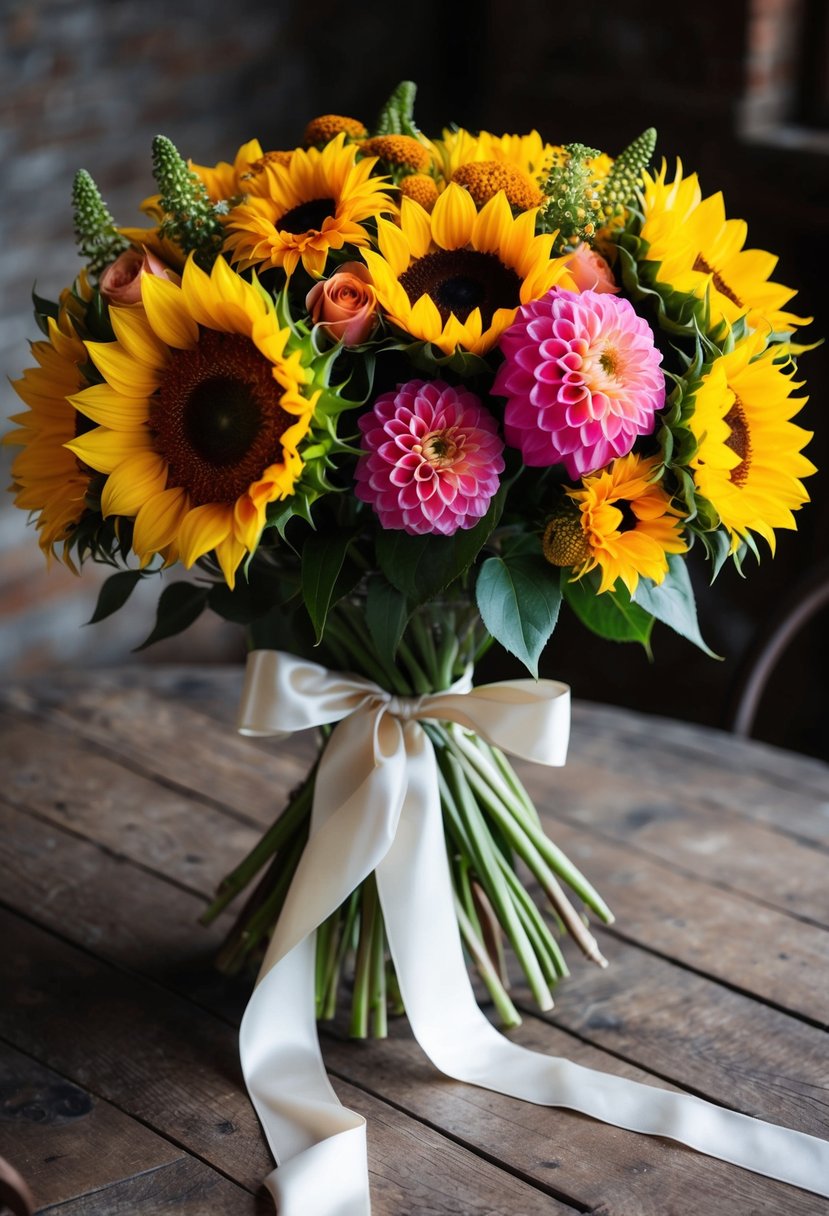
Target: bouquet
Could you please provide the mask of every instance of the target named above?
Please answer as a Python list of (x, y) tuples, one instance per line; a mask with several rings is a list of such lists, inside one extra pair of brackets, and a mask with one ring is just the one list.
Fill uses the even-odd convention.
[[(412, 83), (396, 89), (371, 130), (351, 116), (316, 117), (296, 148), (266, 150), (255, 138), (215, 167), (190, 163), (162, 136), (152, 146), (156, 193), (142, 203), (146, 227), (117, 226), (89, 173), (77, 173), (73, 201), (82, 272), (55, 302), (34, 295), (37, 363), (14, 384), (27, 409), (13, 419), (15, 502), (34, 517), (42, 550), (76, 570), (89, 559), (117, 568), (101, 588), (94, 621), (120, 609), (138, 583), (180, 564), (192, 576), (165, 584), (148, 643), (188, 627), (205, 608), (248, 627), (253, 655), (241, 726), (254, 735), (318, 725), (321, 756), (272, 827), (222, 884), (207, 920), (255, 882), (220, 956), (226, 971), (302, 956), (314, 980), (316, 1017), (333, 1018), (350, 972), (351, 1034), (385, 1035), (388, 1012), (404, 1008), (434, 1059), (431, 956), (439, 956), (448, 1012), (466, 1002), (451, 943), (461, 941), (506, 1026), (517, 1024), (504, 947), (510, 947), (540, 1008), (567, 969), (559, 938), (568, 933), (594, 963), (605, 964), (586, 917), (613, 918), (599, 895), (549, 837), (501, 746), (547, 764), (564, 761), (566, 689), (537, 679), (539, 659), (563, 607), (599, 637), (648, 645), (656, 621), (703, 649), (685, 558), (698, 545), (716, 573), (769, 546), (806, 500), (808, 433), (793, 420), (800, 407), (792, 291), (773, 280), (774, 256), (745, 246), (746, 223), (727, 218), (721, 193), (704, 197), (696, 174), (652, 164), (656, 134), (648, 129), (615, 157), (578, 143), (550, 145), (535, 131), (522, 136), (449, 128), (433, 140), (415, 126)], [(531, 678), (470, 690), (475, 663), (494, 642), (521, 661)], [(408, 916), (431, 916), (431, 899), (444, 910), (425, 961), (408, 939)], [(523, 1095), (477, 1062), (451, 1070)], [(713, 1133), (682, 1138), (714, 1154), (731, 1133), (714, 1123)], [(266, 1128), (280, 1103), (250, 1084)], [(607, 1119), (606, 1107), (567, 1097), (566, 1104)], [(289, 1006), (296, 982), (284, 976), (275, 992)], [(243, 1026), (243, 1055), (264, 1032)], [(404, 854), (397, 826), (409, 814)]]
[[(744, 247), (747, 228), (680, 166), (651, 168), (656, 132), (648, 129), (615, 158), (580, 144), (449, 128), (433, 141), (414, 125), (414, 86), (405, 82), (389, 99), (372, 131), (350, 116), (325, 115), (310, 122), (298, 148), (266, 151), (255, 138), (213, 168), (184, 161), (168, 138), (153, 142), (155, 193), (142, 204), (148, 227), (118, 227), (87, 172), (78, 172), (72, 197), (83, 271), (56, 303), (34, 295), (37, 365), (14, 384), (27, 407), (6, 439), (22, 448), (13, 465), (15, 502), (35, 517), (41, 548), (76, 569), (90, 558), (119, 568), (102, 586), (93, 621), (121, 608), (138, 582), (179, 563), (195, 577), (165, 585), (148, 643), (187, 627), (205, 608), (248, 626), (253, 649), (273, 647), (370, 680), (396, 696), (420, 696), (458, 687), (493, 641), (517, 657), (533, 677), (562, 605), (598, 636), (648, 645), (656, 620), (703, 648), (684, 558), (694, 544), (703, 548), (713, 573), (774, 541), (807, 498), (801, 479), (815, 470), (802, 451), (810, 435), (796, 424), (795, 331), (804, 321), (786, 310), (793, 291), (773, 281), (774, 256)], [(435, 750), (457, 919), (465, 945), (506, 1026), (517, 1022), (502, 948), (509, 943), (541, 1008), (567, 969), (558, 938), (566, 930), (597, 963), (604, 962), (582, 909), (612, 919), (599, 894), (545, 835), (534, 808), (502, 751), (460, 725), (434, 721), (426, 727)], [(385, 1034), (387, 1010), (401, 1005), (371, 876), (321, 926), (317, 936), (317, 1013), (334, 1016), (344, 969), (353, 958), (352, 1034)], [(308, 836), (316, 767), (258, 846), (224, 881), (208, 920), (258, 877), (219, 963), (231, 972), (260, 957), (284, 903)], [(524, 885), (529, 870), (552, 920)]]

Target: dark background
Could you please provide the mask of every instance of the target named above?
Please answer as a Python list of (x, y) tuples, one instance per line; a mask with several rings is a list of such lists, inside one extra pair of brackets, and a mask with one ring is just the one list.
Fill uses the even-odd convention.
[[(615, 154), (648, 125), (658, 127), (657, 154), (699, 172), (704, 194), (724, 191), (728, 215), (750, 220), (749, 246), (770, 249), (781, 257), (775, 278), (800, 290), (793, 311), (815, 317), (808, 339), (826, 334), (829, 126), (827, 6), (819, 0), (697, 0), (671, 16), (666, 5), (629, 0), (625, 3), (449, 3), (425, 0), (393, 13), (390, 5), (303, 4), (274, 0), (132, 0), (0, 0), (1, 55), (0, 142), (3, 158), (0, 358), (5, 373), (14, 376), (29, 362), (24, 339), (34, 335), (26, 304), (34, 278), (41, 293), (56, 292), (76, 274), (68, 202), (73, 172), (82, 164), (97, 178), (119, 220), (134, 223), (136, 203), (152, 190), (148, 146), (160, 129), (199, 163), (231, 159), (240, 143), (256, 134), (266, 147), (292, 147), (310, 116), (331, 111), (371, 120), (393, 86), (404, 77), (419, 82), (417, 121), (434, 135), (448, 122), (516, 133), (536, 127), (551, 142), (583, 141)], [(798, 533), (779, 533), (777, 559), (748, 564), (746, 581), (729, 567), (709, 589), (706, 568), (691, 556), (703, 635), (724, 661), (711, 660), (661, 626), (654, 631), (652, 664), (639, 648), (603, 643), (564, 616), (545, 657), (544, 672), (570, 682), (577, 696), (724, 726), (748, 655), (776, 613), (827, 557), (829, 437), (827, 421), (827, 355), (824, 347), (804, 357), (801, 366), (812, 399), (798, 421), (817, 433), (807, 452), (821, 471), (806, 485), (814, 502), (800, 513)], [(0, 539), (5, 575), (0, 597), (0, 663), (7, 674), (21, 674), (57, 664), (138, 661), (129, 651), (147, 632), (158, 587), (105, 627), (82, 631), (96, 596), (95, 571), (78, 581), (61, 571), (45, 573), (34, 539), (8, 501), (0, 509)], [(791, 647), (764, 698), (756, 735), (824, 757), (829, 756), (827, 611)], [(242, 653), (235, 629), (214, 621), (156, 652), (155, 658), (224, 659)], [(488, 675), (515, 670), (503, 659), (489, 663)], [(16, 398), (5, 390), (2, 415), (15, 411)]]

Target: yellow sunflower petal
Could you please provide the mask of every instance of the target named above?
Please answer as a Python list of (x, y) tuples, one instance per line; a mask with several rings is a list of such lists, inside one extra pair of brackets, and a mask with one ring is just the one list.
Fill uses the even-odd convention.
[(186, 568), (190, 568), (198, 559), (212, 550), (225, 539), (231, 530), (233, 521), (233, 507), (227, 504), (206, 504), (191, 509), (185, 517), (179, 530), (178, 542), (182, 561)]
[(216, 546), (216, 556), (226, 582), (232, 591), (235, 586), (236, 572), (247, 550), (244, 544), (239, 541), (232, 532)]
[(134, 359), (152, 368), (165, 365), (169, 356), (164, 344), (155, 334), (142, 310), (134, 307), (111, 307), (109, 311), (110, 322), (117, 340), (122, 348)]
[(117, 343), (87, 342), (87, 348), (95, 365), (110, 385), (124, 396), (146, 398), (154, 393), (162, 382), (163, 369), (151, 367), (137, 361), (123, 348)]
[(108, 477), (101, 496), (101, 510), (105, 518), (112, 515), (134, 516), (144, 504), (165, 489), (167, 474), (166, 460), (154, 452), (143, 452), (125, 459)]
[(146, 399), (124, 396), (107, 384), (91, 385), (80, 393), (68, 398), (69, 402), (83, 415), (99, 425), (116, 430), (139, 430), (146, 421), (148, 412), (148, 403)]
[(143, 275), (142, 280), (142, 300), (152, 329), (167, 346), (184, 350), (192, 349), (198, 341), (198, 326), (188, 310), (182, 289), (166, 279), (151, 275)]
[(76, 455), (83, 463), (100, 472), (111, 473), (126, 460), (137, 453), (149, 451), (151, 447), (150, 435), (146, 428), (136, 430), (114, 431), (100, 427), (67, 443), (65, 447)]
[(133, 535), (133, 548), (144, 566), (154, 556), (175, 540), (188, 509), (188, 499), (186, 491), (181, 486), (163, 490), (141, 505), (136, 516)]
[(454, 183), (450, 183), (442, 195), (438, 198), (431, 216), (431, 230), (434, 241), (444, 249), (450, 250), (461, 248), (470, 242), (477, 214), (475, 204), (469, 192)]

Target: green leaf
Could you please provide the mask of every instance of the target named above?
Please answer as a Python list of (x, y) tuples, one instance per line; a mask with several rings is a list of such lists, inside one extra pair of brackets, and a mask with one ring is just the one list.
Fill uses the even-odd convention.
[(484, 562), (477, 579), (476, 590), (477, 603), (484, 625), (492, 636), (507, 650), (521, 660), (534, 677), (538, 677), (538, 659), (556, 625), (561, 601), (560, 586), (549, 564), (542, 557), (523, 556), (510, 559), (491, 557)]
[(669, 571), (661, 584), (655, 585), (649, 580), (640, 580), (632, 601), (657, 619), (697, 646), (712, 658), (721, 658), (707, 646), (700, 633), (694, 596), (685, 560), (678, 554), (668, 555)]
[(493, 499), (487, 512), (473, 528), (456, 532), (453, 536), (422, 535), (413, 536), (401, 531), (384, 531), (379, 534), (375, 543), (375, 552), (380, 569), (390, 583), (403, 593), (413, 607), (425, 602), (444, 590), (457, 578), (468, 570), (499, 521), (503, 508), (506, 491), (503, 486)]
[(161, 640), (176, 635), (190, 626), (200, 615), (207, 605), (209, 589), (196, 584), (182, 581), (171, 584), (164, 589), (158, 603), (156, 624), (149, 636), (135, 651), (140, 651)]
[(410, 615), (410, 610), (406, 597), (380, 574), (372, 576), (368, 584), (366, 607), (366, 619), (370, 634), (379, 655), (383, 660), (393, 663), (401, 639)]
[(315, 644), (320, 644), (335, 587), (344, 562), (347, 550), (353, 538), (351, 530), (332, 528), (317, 532), (312, 532), (306, 537), (302, 549), (302, 592), (304, 601), (315, 631)]
[(643, 608), (632, 602), (625, 586), (619, 582), (614, 590), (598, 593), (596, 581), (589, 576), (575, 581), (570, 581), (568, 573), (562, 572), (561, 588), (565, 600), (585, 626), (599, 636), (612, 641), (641, 643), (650, 656), (650, 637), (654, 618)]
[(142, 570), (130, 570), (117, 573), (107, 578), (101, 587), (94, 612), (87, 624), (94, 624), (110, 616), (124, 605), (142, 577)]

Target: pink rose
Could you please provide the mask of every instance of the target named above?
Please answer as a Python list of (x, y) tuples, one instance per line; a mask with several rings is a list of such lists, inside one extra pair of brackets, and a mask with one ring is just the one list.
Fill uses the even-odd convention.
[(151, 274), (157, 277), (165, 277), (179, 284), (181, 278), (145, 247), (143, 252), (130, 248), (118, 256), (114, 262), (103, 271), (99, 283), (99, 289), (103, 298), (110, 304), (121, 306), (141, 303), (141, 288), (140, 281), (143, 274)]
[(377, 299), (368, 270), (362, 263), (350, 262), (344, 264), (327, 279), (316, 283), (306, 297), (306, 306), (310, 312), (313, 323), (321, 328), (335, 341), (340, 340), (347, 346), (355, 346), (365, 341), (370, 335), (376, 323)]
[(574, 279), (579, 292), (590, 290), (600, 294), (605, 293), (618, 294), (619, 290), (608, 262), (587, 244), (582, 242), (577, 246), (568, 259), (567, 268)]

